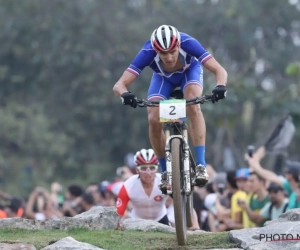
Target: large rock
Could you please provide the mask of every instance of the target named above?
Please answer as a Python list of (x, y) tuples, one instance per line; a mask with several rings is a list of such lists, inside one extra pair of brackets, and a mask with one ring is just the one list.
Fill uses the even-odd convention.
[(191, 231), (189, 229), (187, 232), (188, 235), (194, 235), (206, 233), (211, 233), (203, 230), (195, 230)]
[[(141, 219), (137, 219), (127, 218), (129, 219), (125, 219), (123, 225), (125, 230), (134, 230), (147, 232), (148, 231), (155, 231), (169, 233), (176, 233), (175, 228), (159, 223), (155, 221)], [(208, 232), (201, 230), (196, 230), (194, 231), (187, 231), (187, 234), (192, 235), (206, 233)]]
[(46, 247), (41, 250), (104, 250), (104, 249), (85, 243), (77, 241), (73, 238), (71, 237), (67, 237), (58, 241), (53, 244), (49, 245)]
[(21, 218), (16, 218), (0, 219), (0, 228), (14, 228), (33, 229), (37, 230), (48, 229), (54, 229), (67, 230), (73, 228), (85, 228), (93, 230), (116, 229), (119, 217), (116, 211), (116, 207), (103, 207), (97, 206), (88, 211), (78, 215), (74, 217), (65, 217), (61, 219), (55, 220), (49, 220), (43, 221), (33, 220)]
[(211, 250), (244, 250), (241, 248), (233, 248), (227, 249), (221, 248), (223, 249), (217, 248), (219, 249), (208, 249)]
[(296, 250), (300, 249), (300, 236), (299, 209), (295, 209), (287, 212), (279, 217), (278, 219), (270, 222), (264, 227), (247, 229), (237, 230), (233, 230), (229, 232), (230, 239), (239, 244), (243, 249), (252, 250)]
[(175, 233), (175, 229), (173, 227), (162, 224), (155, 221), (140, 219), (135, 219), (129, 218), (124, 220), (123, 225), (125, 230), (131, 230), (146, 231), (144, 232), (151, 231), (156, 231), (170, 233)]
[(0, 250), (36, 250), (36, 249), (32, 244), (22, 243), (0, 243)]
[(300, 221), (300, 208), (296, 208), (298, 209), (294, 209), (290, 210), (279, 216), (279, 218), (274, 220), (268, 221), (264, 224), (265, 226), (280, 222), (293, 222)]

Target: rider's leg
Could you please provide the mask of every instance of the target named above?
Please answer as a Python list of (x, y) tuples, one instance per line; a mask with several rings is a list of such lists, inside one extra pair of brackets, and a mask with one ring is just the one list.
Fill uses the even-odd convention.
[[(207, 183), (208, 179), (208, 175), (205, 166), (206, 166), (205, 159), (205, 144), (206, 130), (205, 121), (201, 110), (199, 105), (194, 105), (187, 107), (187, 115), (190, 121), (189, 124), (189, 130), (192, 141), (195, 148), (196, 158), (196, 175), (195, 184), (198, 186), (203, 186)], [(192, 64), (188, 70), (186, 70), (185, 78), (182, 82), (181, 87), (184, 94), (184, 99), (190, 99), (198, 97), (202, 95), (203, 85), (203, 71), (202, 67), (198, 61), (192, 63)]]
[[(192, 141), (195, 148), (196, 160), (196, 165), (200, 164), (204, 166), (206, 165), (205, 160), (205, 142), (206, 130), (205, 121), (199, 105), (194, 105), (187, 107), (187, 115), (190, 121), (189, 126), (189, 130)], [(202, 95), (203, 87), (203, 69), (201, 65), (198, 61), (194, 61), (190, 67), (186, 72), (185, 77), (181, 83), (181, 87), (184, 94), (184, 99), (190, 99), (198, 97)]]
[[(206, 165), (205, 160), (205, 142), (206, 130), (205, 121), (202, 112), (200, 108), (200, 105), (193, 105), (188, 107), (187, 108), (187, 115), (189, 119), (189, 130), (192, 142), (195, 148), (196, 160), (196, 165), (200, 164), (204, 166)], [(185, 87), (184, 91), (184, 95), (185, 99), (190, 99), (198, 97), (202, 95), (202, 87), (198, 84), (192, 85), (192, 84)]]
[[(166, 171), (165, 146), (165, 136), (163, 130), (163, 124), (159, 120), (159, 108), (155, 107), (148, 107), (149, 136), (150, 142), (155, 153), (158, 158), (161, 169), (161, 173)], [(150, 86), (148, 92), (148, 100), (157, 100), (168, 99), (173, 88), (172, 84), (163, 77), (155, 73), (154, 73), (151, 80)]]
[(159, 122), (159, 109), (154, 107), (149, 107), (148, 110), (149, 131), (149, 136), (150, 142), (155, 153), (158, 159), (161, 169), (162, 172), (166, 171), (166, 167), (165, 152), (164, 148), (165, 146), (165, 136), (163, 130), (163, 124)]

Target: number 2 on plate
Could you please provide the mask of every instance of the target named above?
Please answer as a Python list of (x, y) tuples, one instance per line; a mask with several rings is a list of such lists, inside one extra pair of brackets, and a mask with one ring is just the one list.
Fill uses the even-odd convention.
[(172, 115), (176, 115), (176, 112), (174, 112), (176, 108), (175, 106), (170, 106), (171, 111), (170, 112), (169, 114)]

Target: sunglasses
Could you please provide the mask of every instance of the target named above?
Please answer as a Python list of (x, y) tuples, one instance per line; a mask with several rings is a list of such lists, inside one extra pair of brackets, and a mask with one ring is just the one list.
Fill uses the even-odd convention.
[(157, 171), (158, 167), (157, 165), (144, 165), (140, 166), (137, 166), (137, 169), (141, 172), (146, 172), (148, 171), (153, 172)]

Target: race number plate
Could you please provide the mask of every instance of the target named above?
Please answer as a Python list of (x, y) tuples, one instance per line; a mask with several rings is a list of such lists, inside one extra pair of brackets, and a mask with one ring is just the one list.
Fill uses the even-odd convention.
[(159, 109), (160, 115), (160, 122), (181, 122), (186, 120), (186, 100), (182, 99), (173, 99), (171, 100), (161, 100), (160, 103), (160, 111)]

